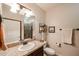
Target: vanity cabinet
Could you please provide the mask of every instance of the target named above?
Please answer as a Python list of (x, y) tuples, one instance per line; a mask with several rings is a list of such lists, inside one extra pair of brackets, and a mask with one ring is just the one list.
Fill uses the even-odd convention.
[(43, 56), (43, 46), (39, 48), (27, 56)]
[(43, 56), (43, 47), (40, 47), (40, 48), (28, 55), (29, 56)]

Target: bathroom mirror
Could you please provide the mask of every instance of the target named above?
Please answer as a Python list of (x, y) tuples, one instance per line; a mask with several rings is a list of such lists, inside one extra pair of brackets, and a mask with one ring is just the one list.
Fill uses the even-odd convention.
[[(28, 15), (30, 16), (26, 15), (24, 18), (24, 39), (30, 39), (28, 38), (32, 39), (33, 37), (33, 25), (35, 17), (34, 15)], [(28, 11), (31, 12), (33, 11)]]
[(24, 19), (24, 39), (32, 38), (33, 34), (33, 23), (27, 20), (30, 20), (31, 17), (25, 17), (28, 19)]
[(20, 4), (14, 3), (2, 3), (2, 19), (3, 17), (2, 21), (3, 19), (4, 30), (6, 34), (5, 35), (5, 43), (8, 43), (17, 42), (21, 40), (24, 40), (30, 38), (32, 39), (33, 35), (33, 24), (35, 17), (35, 16), (31, 10), (25, 7)]
[[(19, 42), (22, 39), (22, 20), (23, 20), (23, 15), (22, 15), (19, 13), (19, 8), (15, 8), (16, 6), (20, 6), (18, 4), (17, 5), (16, 4), (5, 4), (5, 3), (2, 3), (2, 23), (3, 23), (3, 28), (4, 28), (4, 41), (5, 41), (5, 44), (12, 44), (12, 43), (16, 43)], [(14, 10), (17, 9), (17, 12)], [(13, 7), (10, 6), (13, 6)], [(16, 5), (16, 6), (15, 6)], [(13, 8), (14, 7), (14, 8)]]

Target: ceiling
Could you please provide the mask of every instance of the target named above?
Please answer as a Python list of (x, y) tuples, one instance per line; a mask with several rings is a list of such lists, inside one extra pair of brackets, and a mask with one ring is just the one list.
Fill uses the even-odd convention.
[(47, 11), (52, 8), (60, 4), (56, 3), (37, 3), (37, 5), (45, 11)]

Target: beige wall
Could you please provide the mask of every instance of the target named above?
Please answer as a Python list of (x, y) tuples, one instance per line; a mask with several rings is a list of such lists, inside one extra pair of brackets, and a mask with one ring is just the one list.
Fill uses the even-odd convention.
[[(54, 33), (48, 33), (47, 39), (50, 46), (52, 48), (56, 49), (56, 52), (60, 55), (79, 55), (79, 40), (78, 36), (79, 38), (78, 34), (79, 36), (79, 31), (75, 31), (75, 35), (74, 44), (72, 45), (63, 44), (61, 40), (60, 34), (60, 30), (58, 29), (63, 28), (61, 29), (68, 28), (79, 28), (79, 4), (61, 4), (59, 5), (54, 7), (49, 10), (46, 15), (46, 21), (45, 21), (48, 26), (50, 26), (51, 25), (56, 27), (56, 32)], [(57, 43), (61, 43), (61, 47), (59, 47), (55, 44)]]

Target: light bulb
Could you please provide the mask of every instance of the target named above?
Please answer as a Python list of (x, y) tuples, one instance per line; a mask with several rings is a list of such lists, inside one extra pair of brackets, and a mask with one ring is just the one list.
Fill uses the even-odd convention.
[(8, 3), (10, 4), (5, 4), (9, 6), (10, 6), (10, 11), (14, 13), (17, 13), (18, 10), (20, 10), (20, 6), (16, 3)]
[(16, 12), (18, 11), (13, 8), (11, 8), (10, 11), (14, 13), (18, 13)]
[(22, 9), (21, 9), (19, 13), (22, 15), (25, 15), (25, 10), (27, 9), (24, 8)]

